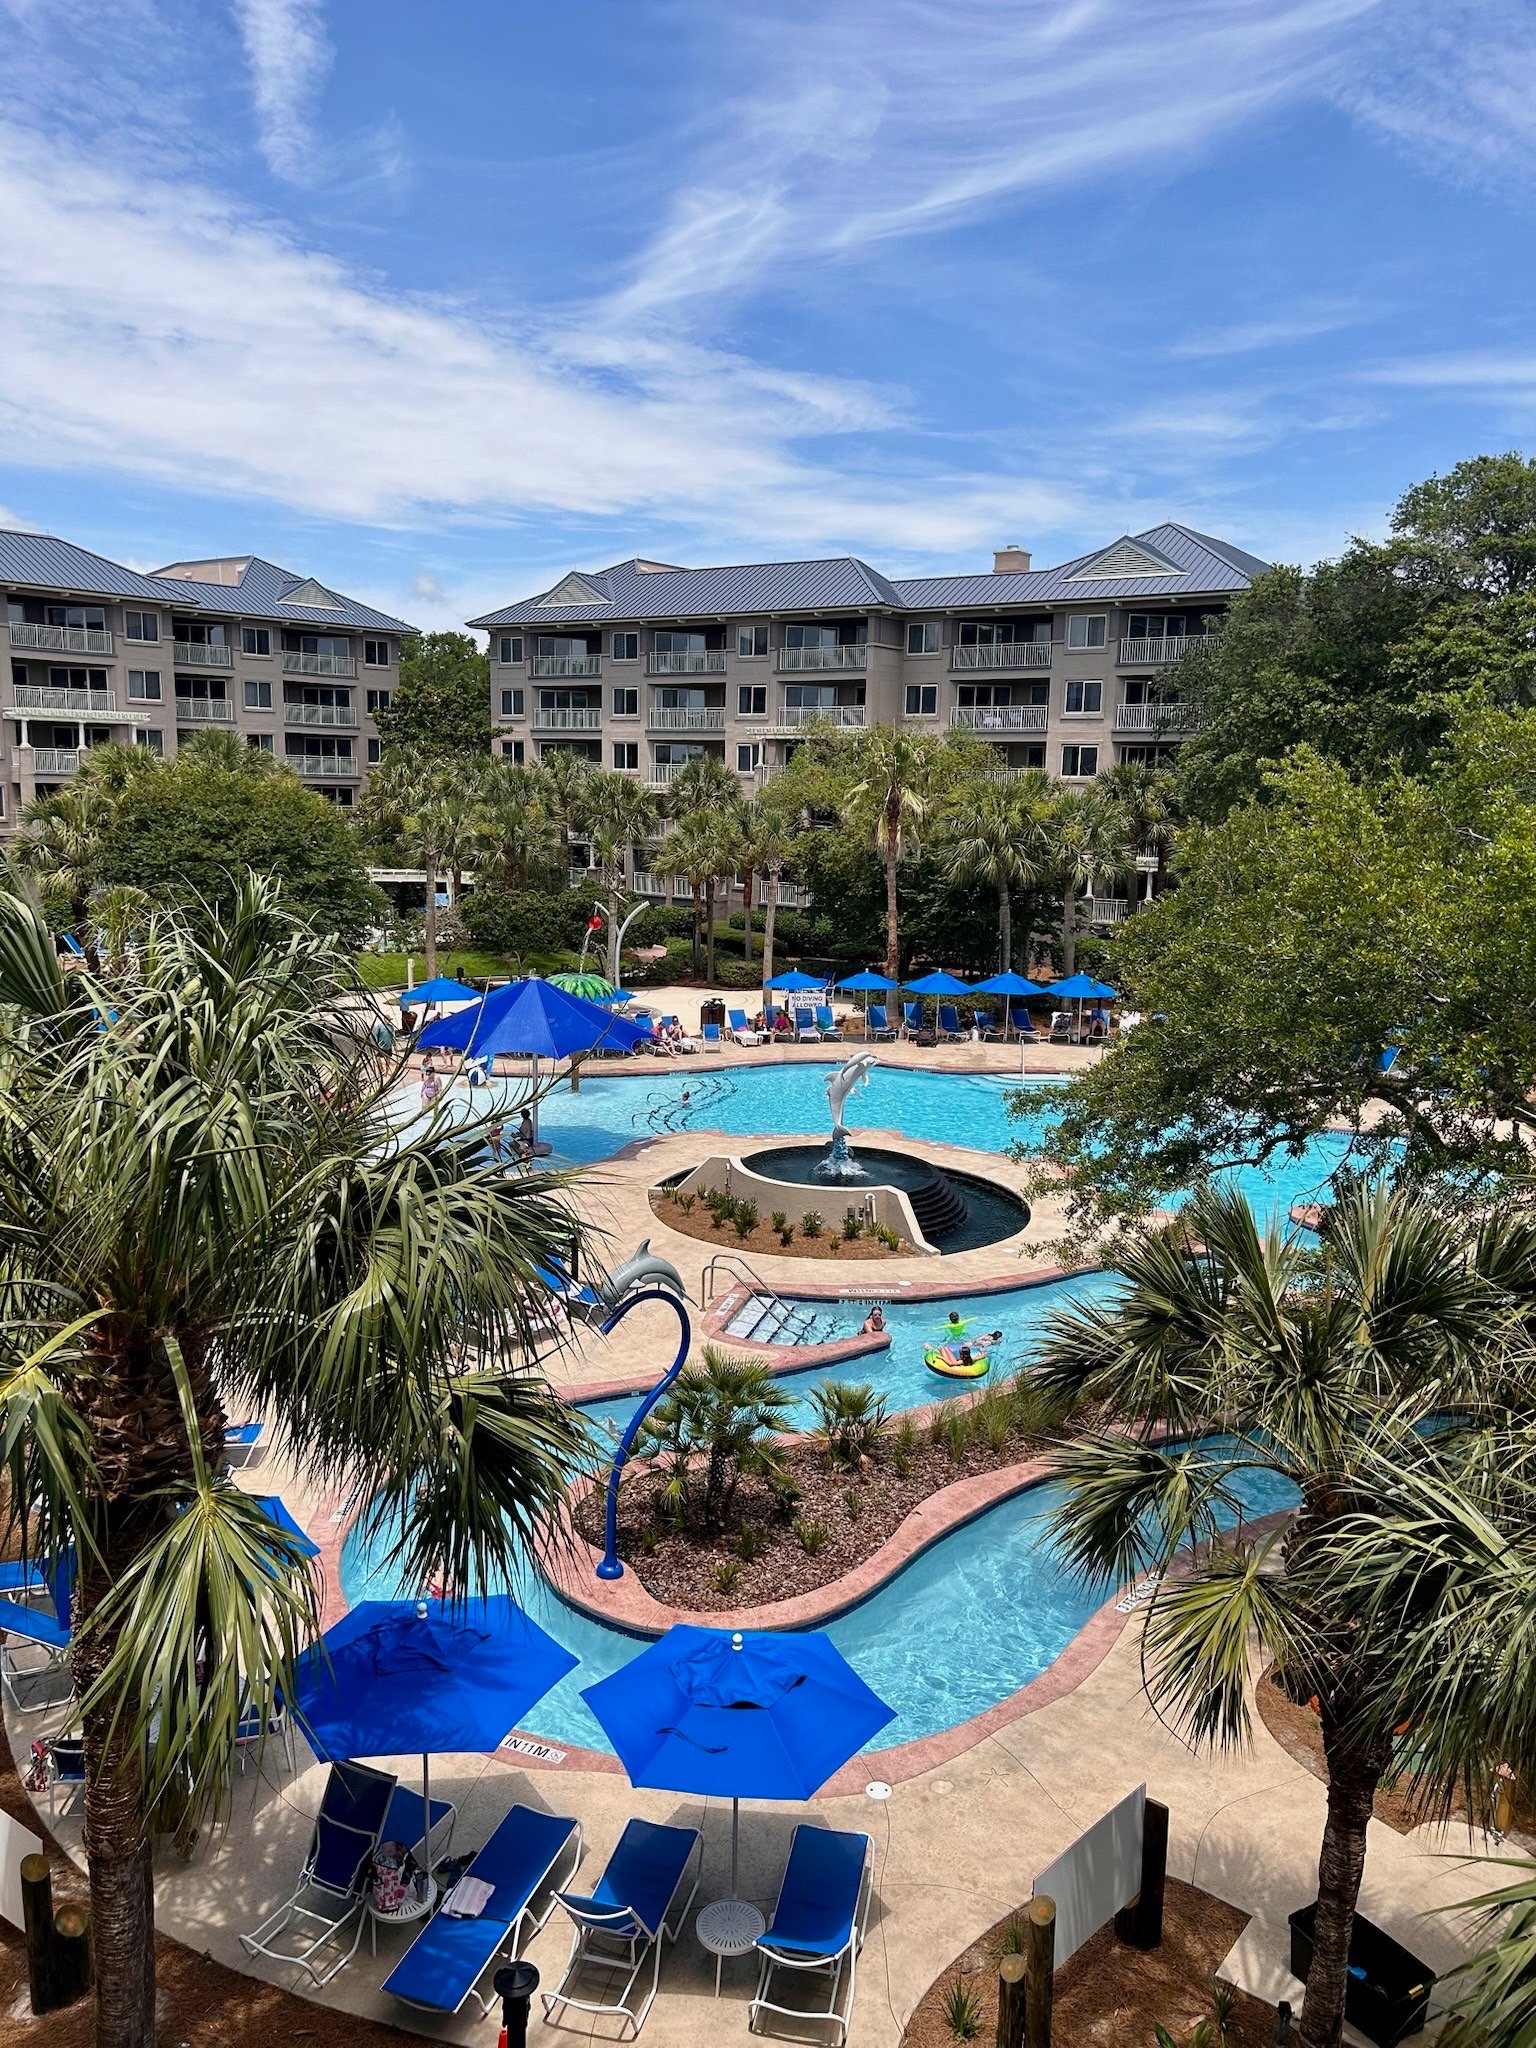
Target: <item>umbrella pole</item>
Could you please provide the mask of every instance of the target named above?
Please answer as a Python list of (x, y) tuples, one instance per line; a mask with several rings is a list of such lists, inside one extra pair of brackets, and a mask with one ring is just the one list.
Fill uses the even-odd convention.
[(734, 1899), (738, 1896), (739, 1810), (739, 1799), (732, 1797), (732, 1840), (730, 1896)]
[(423, 1807), (423, 1832), (424, 1853), (429, 1876), (432, 1864), (430, 1778), (429, 1755), (423, 1751), (422, 1760)]

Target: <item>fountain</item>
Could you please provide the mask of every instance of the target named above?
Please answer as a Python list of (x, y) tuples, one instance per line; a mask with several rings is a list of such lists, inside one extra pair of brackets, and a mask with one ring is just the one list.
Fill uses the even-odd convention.
[(822, 1181), (843, 1183), (867, 1181), (870, 1177), (852, 1154), (843, 1114), (846, 1101), (855, 1088), (868, 1085), (872, 1069), (879, 1064), (877, 1053), (866, 1051), (851, 1058), (833, 1071), (825, 1084), (833, 1125), (830, 1148), (827, 1154), (815, 1167), (815, 1177)]

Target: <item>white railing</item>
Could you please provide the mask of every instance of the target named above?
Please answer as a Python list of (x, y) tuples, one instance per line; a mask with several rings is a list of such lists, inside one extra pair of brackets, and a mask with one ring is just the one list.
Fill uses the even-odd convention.
[(670, 879), (653, 875), (647, 871), (635, 869), (629, 885), (634, 893), (647, 896), (654, 896), (665, 899), (669, 894)]
[(864, 644), (850, 645), (798, 647), (783, 647), (777, 653), (777, 667), (784, 671), (802, 671), (852, 669), (863, 670), (867, 663), (867, 648)]
[(646, 785), (653, 788), (666, 788), (682, 771), (687, 763), (651, 763), (646, 770)]
[(694, 652), (653, 653), (647, 659), (647, 673), (654, 675), (670, 675), (725, 672), (726, 654), (718, 649)]
[(602, 713), (599, 707), (550, 707), (540, 706), (534, 708), (533, 723), (536, 730), (553, 731), (595, 731), (601, 728)]
[(1123, 703), (1115, 712), (1114, 723), (1115, 731), (1176, 733), (1187, 729), (1190, 707), (1178, 702)]
[(1091, 898), (1087, 905), (1090, 924), (1096, 926), (1112, 925), (1124, 921), (1131, 913), (1134, 906), (1127, 899), (1113, 898)]
[(1005, 733), (1046, 730), (1048, 715), (1048, 705), (994, 705), (990, 706), (955, 706), (951, 714), (951, 725), (967, 728), (980, 733)]
[(1129, 637), (1120, 639), (1119, 659), (1122, 664), (1155, 665), (1178, 661), (1189, 647), (1203, 645), (1206, 641), (1218, 638), (1217, 634), (1190, 634), (1153, 637)]
[(205, 698), (183, 697), (178, 695), (176, 699), (176, 717), (179, 722), (233, 722), (234, 712), (232, 701), (226, 698)]
[(115, 640), (112, 631), (100, 628), (17, 622), (9, 626), (12, 650), (30, 649), (104, 655), (113, 655)]
[(359, 772), (358, 764), (352, 755), (331, 755), (304, 753), (289, 753), (284, 757), (287, 765), (296, 768), (301, 776), (308, 778), (355, 778)]
[(582, 656), (563, 655), (555, 656), (535, 656), (530, 664), (532, 674), (537, 677), (569, 677), (596, 676), (601, 673), (601, 656), (594, 654)]
[(51, 775), (66, 775), (75, 773), (79, 766), (80, 750), (47, 747), (33, 749), (32, 754), (32, 767), (34, 778), (40, 778)]
[(289, 726), (334, 727), (356, 728), (358, 722), (357, 711), (348, 705), (297, 702), (284, 704), (284, 722)]
[(15, 683), (12, 689), (13, 704), (15, 709), (39, 712), (56, 712), (72, 716), (117, 716), (116, 697), (108, 691), (74, 690), (49, 686)]
[(1052, 649), (1050, 642), (1017, 641), (979, 644), (955, 644), (950, 651), (950, 667), (960, 670), (1026, 668), (1046, 668), (1051, 665)]
[(785, 706), (777, 715), (775, 722), (781, 727), (798, 728), (816, 719), (822, 719), (840, 727), (863, 727), (866, 723), (866, 705), (833, 704), (810, 706)]
[(723, 732), (725, 723), (724, 707), (695, 706), (691, 707), (650, 707), (645, 725), (648, 731), (662, 733)]
[(310, 653), (301, 651), (285, 650), (281, 656), (284, 672), (320, 676), (353, 677), (358, 669), (355, 657), (349, 654), (325, 653)]
[(233, 666), (233, 649), (226, 645), (178, 640), (173, 643), (173, 659), (176, 666), (228, 669)]
[[(810, 903), (810, 892), (802, 886), (781, 880), (778, 885), (776, 901), (779, 908), (805, 909)], [(759, 876), (754, 879), (754, 904), (757, 909), (765, 908), (767, 903), (767, 885), (765, 879)]]

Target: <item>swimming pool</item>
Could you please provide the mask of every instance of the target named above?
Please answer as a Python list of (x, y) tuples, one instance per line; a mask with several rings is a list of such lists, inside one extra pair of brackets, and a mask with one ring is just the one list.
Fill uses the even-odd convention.
[[(853, 1666), (897, 1714), (871, 1747), (879, 1750), (949, 1729), (1008, 1697), (1050, 1667), (1105, 1599), (1103, 1588), (1086, 1588), (1059, 1562), (1050, 1539), (1050, 1518), (1062, 1490), (1046, 1481), (1010, 1498), (946, 1535), (862, 1603), (823, 1626)], [(642, 1647), (635, 1639), (573, 1610), (536, 1574), (515, 1591), (532, 1617), (581, 1661), (524, 1719), (522, 1731), (553, 1743), (610, 1749), (579, 1690), (623, 1667)], [(359, 1523), (346, 1539), (340, 1563), (340, 1584), (348, 1602), (411, 1595), (377, 1560), (384, 1547)], [(1248, 1516), (1294, 1507), (1296, 1492), (1272, 1474), (1250, 1473), (1236, 1485)]]

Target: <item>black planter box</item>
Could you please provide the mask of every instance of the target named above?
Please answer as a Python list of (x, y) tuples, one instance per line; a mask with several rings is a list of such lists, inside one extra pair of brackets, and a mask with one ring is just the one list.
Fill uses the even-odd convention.
[[(1389, 2048), (1423, 2028), (1436, 1975), (1421, 1961), (1358, 1913), (1351, 1932), (1345, 2014), (1349, 2023), (1381, 2048)], [(1304, 1983), (1312, 1966), (1317, 1908), (1316, 1902), (1289, 1915), (1291, 1973)]]

